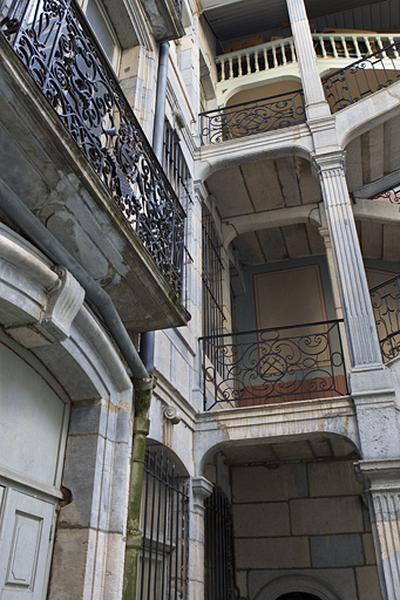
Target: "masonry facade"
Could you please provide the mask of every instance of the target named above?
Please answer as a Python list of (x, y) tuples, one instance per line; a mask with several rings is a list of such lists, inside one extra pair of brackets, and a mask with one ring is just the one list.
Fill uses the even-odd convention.
[(18, 600), (398, 600), (400, 592), (400, 244), (400, 9), (396, 1), (333, 0), (328, 8), (313, 0), (252, 1), (130, 0), (119, 4), (101, 0), (4, 0), (0, 2), (0, 133), (1, 137), (0, 212), (0, 599)]

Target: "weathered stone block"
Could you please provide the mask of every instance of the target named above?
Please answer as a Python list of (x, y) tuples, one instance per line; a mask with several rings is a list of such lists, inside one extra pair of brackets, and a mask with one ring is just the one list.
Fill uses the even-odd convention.
[(377, 569), (376, 567), (368, 566), (356, 568), (356, 574), (360, 600), (382, 600)]
[(364, 564), (363, 546), (361, 536), (356, 534), (346, 534), (342, 535), (336, 535), (316, 536), (310, 538), (311, 558), (313, 567), (321, 568), (322, 567), (340, 567), (355, 566)]
[(289, 507), (287, 503), (268, 503), (264, 504), (239, 504), (233, 506), (234, 524), (236, 537), (242, 537), (279, 536), (290, 535)]
[(296, 535), (314, 535), (359, 532), (363, 532), (363, 523), (359, 497), (339, 497), (337, 498), (303, 499), (293, 500), (290, 503), (290, 507), (292, 523), (292, 533)]
[(372, 534), (370, 533), (366, 533), (362, 535), (363, 543), (365, 560), (366, 564), (373, 565), (371, 564), (376, 564), (376, 557), (374, 544)]
[(275, 469), (266, 466), (244, 467), (236, 468), (232, 470), (232, 475), (233, 501), (237, 503), (284, 500), (307, 496), (308, 492), (307, 488), (306, 469), (305, 465), (301, 464), (288, 464), (282, 465)]
[(307, 537), (282, 537), (280, 538), (264, 538), (242, 539), (236, 540), (236, 565), (238, 569), (267, 569), (280, 568), (284, 569), (310, 567), (310, 560), (308, 542)]
[(362, 485), (356, 480), (354, 468), (352, 462), (334, 462), (330, 463), (312, 463), (308, 465), (308, 470), (310, 493), (311, 496), (325, 496), (356, 495), (361, 494), (363, 490)]

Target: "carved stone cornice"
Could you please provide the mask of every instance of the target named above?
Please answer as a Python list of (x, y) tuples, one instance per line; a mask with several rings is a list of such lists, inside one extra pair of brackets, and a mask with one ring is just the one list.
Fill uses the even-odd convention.
[(398, 459), (389, 459), (367, 460), (363, 460), (356, 463), (356, 467), (364, 480), (368, 483), (369, 489), (372, 493), (385, 492), (400, 493), (400, 458)]

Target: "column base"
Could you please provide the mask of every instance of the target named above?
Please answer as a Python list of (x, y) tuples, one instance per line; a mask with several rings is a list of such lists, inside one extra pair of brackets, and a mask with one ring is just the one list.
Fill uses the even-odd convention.
[(389, 396), (394, 396), (395, 394), (394, 384), (392, 374), (388, 369), (380, 364), (376, 364), (363, 368), (355, 368), (351, 369), (349, 379), (351, 396), (355, 397), (360, 396), (364, 397), (368, 396), (372, 396), (376, 399), (378, 395)]

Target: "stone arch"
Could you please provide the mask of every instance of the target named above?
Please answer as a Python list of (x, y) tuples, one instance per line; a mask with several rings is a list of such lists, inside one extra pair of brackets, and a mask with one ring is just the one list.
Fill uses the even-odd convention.
[(147, 448), (153, 448), (161, 452), (170, 459), (169, 460), (175, 464), (179, 476), (184, 477), (190, 477), (190, 473), (187, 466), (182, 459), (174, 449), (164, 444), (155, 438), (147, 437)]
[[(300, 75), (296, 75), (289, 75), (265, 79), (257, 82), (247, 82), (232, 88), (223, 95), (224, 103), (225, 108), (239, 103), (245, 102), (245, 100), (235, 100), (235, 97), (245, 92), (250, 92), (262, 88), (269, 88), (273, 89), (277, 84), (296, 82), (298, 85), (296, 89), (300, 89), (302, 85)], [(266, 94), (260, 97), (270, 97)], [(273, 91), (271, 96), (277, 95)], [(287, 91), (294, 91), (294, 88)], [(292, 86), (288, 85), (291, 89)]]
[[(84, 301), (84, 291), (69, 272), (51, 264), (47, 258), (25, 239), (3, 225), (0, 229), (0, 271), (2, 282), (0, 293), (0, 323), (2, 331), (0, 343), (6, 342), (70, 408), (70, 419), (65, 418), (64, 442), (66, 449), (62, 473), (54, 486), (39, 491), (53, 511), (58, 499), (62, 498), (61, 483), (67, 490), (59, 512), (52, 563), (52, 575), (48, 598), (60, 598), (68, 588), (74, 597), (81, 597), (85, 586), (97, 587), (104, 584), (104, 596), (109, 597), (114, 584), (119, 585), (118, 560), (123, 560), (125, 542), (132, 417), (132, 385), (129, 374), (110, 337)], [(36, 491), (32, 500), (24, 498), (23, 512), (39, 509)], [(42, 410), (43, 429), (49, 426), (49, 416)], [(24, 480), (22, 484), (29, 492), (29, 482)], [(92, 561), (96, 563), (96, 571), (91, 570)], [(71, 544), (70, 539), (78, 540), (78, 545)], [(41, 434), (36, 423), (36, 436)], [(35, 492), (36, 481), (30, 486)], [(53, 514), (46, 514), (53, 522)], [(14, 497), (7, 492), (6, 498)]]
[[(236, 428), (234, 424), (230, 433), (226, 425), (219, 423), (211, 438), (209, 431), (208, 442), (200, 447), (199, 443), (195, 444), (196, 452), (195, 460), (198, 475), (203, 475), (206, 466), (210, 459), (217, 453), (230, 445), (241, 446), (249, 446), (249, 439), (252, 445), (260, 445), (269, 443), (297, 441), (323, 435), (348, 441), (349, 447), (353, 448), (355, 456), (362, 456), (357, 425), (354, 417), (344, 416), (340, 417), (333, 411), (331, 424), (328, 416), (324, 418), (324, 425), (319, 427), (317, 423), (312, 419), (300, 426), (301, 430), (289, 434), (290, 424), (283, 422), (283, 428), (273, 426), (275, 433), (267, 435), (269, 428), (267, 422), (264, 427), (258, 423), (253, 434), (249, 430), (250, 423), (244, 428)], [(254, 416), (255, 421), (260, 418), (260, 411), (253, 407), (247, 410), (259, 413)], [(243, 433), (243, 437), (236, 439), (232, 436)], [(265, 407), (271, 416), (271, 406)], [(240, 413), (243, 409), (231, 409)], [(228, 427), (230, 419), (228, 415), (227, 423)], [(294, 424), (296, 429), (299, 424)], [(311, 399), (310, 403), (315, 402)]]
[(295, 593), (300, 592), (314, 596), (319, 600), (342, 600), (330, 586), (328, 586), (318, 578), (306, 575), (289, 575), (279, 577), (270, 582), (259, 590), (254, 599), (255, 600), (280, 600), (281, 597), (291, 592)]
[(202, 148), (200, 158), (196, 170), (196, 184), (204, 184), (210, 176), (223, 169), (264, 160), (295, 156), (301, 157), (312, 163), (313, 141), (306, 124), (297, 126), (297, 133), (295, 138), (292, 131), (288, 137), (285, 128), (242, 138)]
[(372, 94), (360, 101), (355, 103), (340, 111), (336, 115), (336, 121), (340, 147), (344, 148), (355, 138), (398, 115), (400, 111), (399, 96), (400, 98), (400, 81)]

